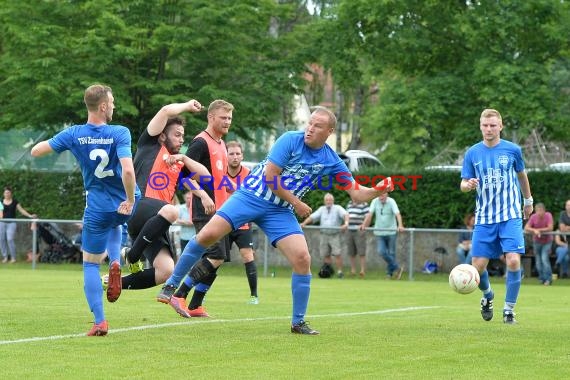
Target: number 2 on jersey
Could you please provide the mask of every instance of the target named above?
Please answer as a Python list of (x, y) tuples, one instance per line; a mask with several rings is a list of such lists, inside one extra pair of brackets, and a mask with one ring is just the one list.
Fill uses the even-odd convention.
[(109, 159), (108, 155), (106, 151), (102, 149), (95, 149), (90, 152), (89, 158), (94, 161), (98, 158), (100, 158), (100, 161), (95, 170), (94, 175), (99, 178), (103, 178), (115, 175), (111, 169), (105, 170), (104, 169), (107, 165), (109, 163)]

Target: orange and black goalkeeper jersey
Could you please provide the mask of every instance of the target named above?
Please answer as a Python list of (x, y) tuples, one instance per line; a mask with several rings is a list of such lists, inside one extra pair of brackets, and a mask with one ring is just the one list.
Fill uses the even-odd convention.
[(145, 128), (138, 141), (136, 154), (133, 161), (137, 184), (141, 191), (142, 196), (161, 200), (170, 203), (174, 196), (181, 169), (183, 166), (182, 162), (172, 166), (167, 165), (164, 160), (169, 154), (165, 147), (158, 142), (158, 136), (150, 136)]

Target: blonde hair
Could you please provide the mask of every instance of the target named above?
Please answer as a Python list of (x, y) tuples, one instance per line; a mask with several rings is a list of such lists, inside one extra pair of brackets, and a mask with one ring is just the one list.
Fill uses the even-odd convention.
[(481, 114), (481, 119), (485, 118), (496, 117), (502, 122), (502, 118), (500, 113), (497, 110), (493, 109), (484, 109)]
[(226, 147), (229, 151), (229, 148), (236, 147), (240, 148), (241, 151), (243, 151), (242, 144), (240, 142), (233, 140), (226, 143)]
[(84, 97), (84, 102), (86, 106), (88, 111), (94, 112), (98, 110), (99, 105), (104, 102), (108, 102), (109, 98), (109, 94), (112, 93), (111, 87), (99, 84), (94, 85), (90, 86), (85, 90)]
[(312, 113), (318, 113), (327, 115), (329, 120), (329, 125), (332, 129), (336, 129), (337, 119), (335, 115), (332, 111), (327, 108), (323, 106), (314, 106), (316, 107), (312, 107)]
[(208, 110), (208, 114), (213, 113), (213, 111), (215, 111), (219, 109), (222, 109), (228, 112), (234, 110), (234, 106), (230, 103), (224, 100), (217, 99), (210, 103)]

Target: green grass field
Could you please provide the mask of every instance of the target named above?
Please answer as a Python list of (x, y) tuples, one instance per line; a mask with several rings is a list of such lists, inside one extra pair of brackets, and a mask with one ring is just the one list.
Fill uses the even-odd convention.
[(291, 307), (289, 269), (279, 267), (276, 278), (260, 278), (260, 305), (246, 305), (248, 293), (247, 282), (241, 266), (224, 266), (205, 304), (213, 318), (184, 320), (167, 306), (153, 300), (158, 288), (142, 291), (125, 291), (115, 304), (104, 303), (111, 330), (107, 337), (84, 337), (92, 322), (82, 290), (81, 265), (39, 265), (35, 271), (24, 263), (0, 266), (0, 366), (3, 379), (148, 379), (349, 379), (529, 379), (570, 378), (568, 338), (570, 334), (570, 280), (559, 280), (551, 288), (538, 285), (536, 279), (524, 279), (517, 309), (518, 326), (503, 325), (501, 316), (504, 288), (502, 279), (492, 278), (497, 297), (495, 304), (496, 316), (492, 322), (483, 322), (479, 312), (479, 291), (469, 295), (454, 294), (448, 286), (446, 275), (415, 275), (415, 281), (387, 281), (380, 272), (370, 273), (367, 279), (313, 279), (311, 298), (307, 319), (322, 334), (318, 336), (300, 336), (289, 333)]

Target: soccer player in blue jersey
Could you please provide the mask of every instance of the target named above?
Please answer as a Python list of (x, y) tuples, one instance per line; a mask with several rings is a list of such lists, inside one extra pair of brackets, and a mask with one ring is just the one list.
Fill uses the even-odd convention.
[[(480, 128), (483, 140), (469, 148), (465, 155), (461, 174), (462, 180), (459, 188), (464, 192), (477, 191), (476, 201), (475, 222), (472, 239), (472, 263), (480, 273), (479, 289), (484, 293), (481, 302), (481, 313), (484, 320), (489, 322), (493, 317), (493, 305), (494, 293), (491, 287), (487, 267), (490, 259), (497, 258), (504, 254), (506, 258), (507, 268), (505, 303), (503, 309), (503, 323), (516, 324), (514, 309), (521, 285), (521, 255), (525, 253), (522, 218), (528, 219), (533, 210), (533, 201), (529, 182), (527, 177), (521, 148), (514, 143), (501, 139), (500, 134), (503, 128), (501, 114), (493, 109), (485, 109), (480, 116)], [(521, 213), (521, 199), (525, 204)]]
[(157, 297), (158, 302), (168, 303), (183, 278), (187, 273), (194, 284), (198, 284), (204, 278), (216, 272), (217, 268), (224, 263), (224, 258), (214, 259), (207, 256), (200, 258), (207, 248), (232, 231), (249, 222), (255, 222), (265, 233), (273, 244), (290, 262), (293, 270), (291, 283), (293, 304), (292, 310), (291, 333), (315, 335), (320, 333), (311, 328), (305, 320), (310, 291), (311, 273), (310, 269), (311, 259), (306, 241), (295, 214), (305, 218), (311, 214), (311, 208), (300, 199), (309, 191), (315, 188), (324, 175), (336, 177), (355, 202), (368, 201), (393, 189), (391, 178), (385, 179), (372, 188), (357, 186), (349, 170), (342, 160), (326, 142), (327, 138), (334, 132), (336, 125), (336, 117), (331, 111), (323, 107), (317, 107), (312, 113), (305, 131), (286, 132), (277, 140), (264, 161), (258, 164), (238, 190), (226, 201), (212, 218), (188, 244), (175, 267), (173, 274), (167, 281)]
[(122, 225), (129, 219), (140, 193), (136, 183), (131, 151), (131, 132), (124, 126), (107, 124), (112, 120), (114, 105), (114, 98), (110, 87), (97, 84), (87, 88), (84, 95), (88, 116), (86, 124), (72, 126), (60, 132), (50, 139), (40, 142), (33, 147), (31, 153), (35, 158), (53, 152), (60, 153), (69, 149), (76, 158), (81, 168), (86, 194), (86, 206), (83, 217), (82, 242), (84, 282), (84, 292), (90, 309), (94, 316), (94, 323), (87, 336), (105, 336), (108, 331), (108, 323), (105, 317), (102, 299), (103, 288), (100, 279), (99, 270), (103, 255), (107, 251), (110, 263), (107, 296), (109, 302), (115, 302), (121, 294), (121, 276), (120, 253)]

